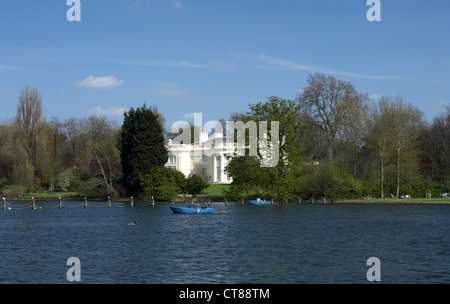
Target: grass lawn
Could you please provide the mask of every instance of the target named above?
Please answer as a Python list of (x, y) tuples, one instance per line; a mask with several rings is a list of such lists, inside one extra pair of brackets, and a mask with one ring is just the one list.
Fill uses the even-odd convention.
[(202, 192), (202, 196), (219, 197), (223, 197), (222, 190), (224, 189), (228, 189), (229, 185), (227, 184), (210, 184), (208, 188), (207, 188)]
[(24, 197), (46, 198), (50, 198), (67, 197), (77, 197), (79, 193), (75, 192), (49, 192), (47, 193), (24, 193), (23, 196)]

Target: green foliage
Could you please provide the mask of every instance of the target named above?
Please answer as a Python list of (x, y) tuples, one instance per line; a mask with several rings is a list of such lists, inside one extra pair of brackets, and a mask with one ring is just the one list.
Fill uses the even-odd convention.
[(195, 196), (201, 193), (204, 189), (208, 188), (208, 185), (206, 181), (202, 176), (195, 174), (193, 174), (187, 179), (186, 192)]
[(71, 182), (74, 178), (74, 177), (70, 170), (68, 169), (59, 174), (56, 181), (56, 189), (57, 191), (61, 191), (65, 192), (70, 190), (69, 189)]
[(80, 186), (80, 171), (78, 167), (74, 166), (70, 168), (63, 171), (57, 176), (56, 181), (56, 191), (60, 191), (64, 192), (76, 190), (79, 190)]
[(233, 177), (233, 182), (229, 188), (222, 193), (226, 196), (233, 199), (244, 198), (255, 192), (262, 191), (266, 188), (267, 183), (265, 182), (266, 178), (262, 173), (262, 169), (259, 162), (255, 157), (247, 156), (239, 156), (233, 158), (229, 163), (225, 169), (229, 177)]
[(142, 198), (149, 199), (153, 198), (157, 200), (161, 200), (163, 201), (172, 199), (177, 197), (178, 194), (184, 193), (186, 186), (186, 180), (184, 174), (178, 171), (175, 171), (169, 168), (161, 167), (152, 167), (147, 174), (140, 178), (140, 187), (142, 190), (139, 196)]
[(109, 196), (110, 194), (112, 197), (116, 196), (112, 193), (108, 193), (105, 191), (105, 187), (103, 187), (104, 183), (101, 178), (92, 177), (85, 180), (80, 181), (79, 185), (77, 189), (78, 194), (83, 197), (101, 197), (106, 198), (108, 194)]
[[(226, 169), (228, 176), (233, 178), (232, 185), (228, 190), (224, 191), (224, 195), (230, 198), (248, 198), (256, 196), (269, 199), (292, 199), (297, 198), (299, 193), (297, 185), (301, 170), (302, 162), (304, 160), (302, 144), (306, 139), (308, 125), (301, 118), (298, 104), (295, 101), (283, 99), (274, 96), (267, 98), (266, 102), (250, 105), (250, 111), (234, 117), (245, 122), (253, 120), (258, 122), (263, 121), (271, 122), (274, 121), (279, 121), (279, 163), (274, 167), (262, 167), (260, 161), (261, 157), (257, 158), (249, 156), (234, 157), (229, 163)], [(268, 123), (268, 137), (271, 136), (270, 128), (271, 123)]]
[(121, 161), (124, 180), (132, 193), (138, 193), (142, 191), (141, 180), (146, 179), (153, 167), (162, 167), (167, 162), (168, 156), (168, 152), (165, 146), (162, 127), (158, 120), (158, 115), (154, 114), (151, 109), (144, 106), (136, 109), (132, 108), (124, 114), (124, 120), (121, 135)]
[(11, 187), (10, 188), (3, 191), (3, 195), (6, 196), (18, 197), (22, 197), (22, 196), (26, 190), (25, 186), (21, 185), (11, 185)]
[(232, 177), (233, 181), (230, 187), (222, 193), (227, 197), (233, 199), (259, 197), (269, 199), (297, 199), (299, 194), (298, 183), (299, 178), (297, 170), (291, 170), (288, 166), (266, 167), (261, 167), (259, 161), (254, 157), (248, 156), (234, 157), (228, 165), (226, 169), (228, 176)]
[[(257, 197), (276, 200), (325, 197), (351, 198), (369, 194), (374, 197), (409, 194), (413, 197), (425, 197), (425, 191), (432, 189), (433, 197), (450, 190), (450, 107), (428, 123), (423, 121), (420, 112), (398, 96), (381, 98), (378, 102), (367, 101), (365, 94), (359, 94), (351, 83), (316, 73), (309, 77), (305, 86), (295, 101), (272, 96), (261, 102), (250, 104), (247, 112), (235, 114), (230, 119), (259, 126), (266, 120), (268, 129), (267, 141), (271, 142), (271, 122), (279, 121), (279, 161), (275, 167), (261, 167), (261, 160), (264, 156), (260, 149), (256, 157), (234, 157), (226, 169), (234, 183), (214, 190), (230, 199), (253, 198)], [(188, 192), (198, 194), (204, 183), (195, 176), (188, 181), (182, 173), (162, 169), (168, 158), (161, 125), (164, 120), (155, 107), (132, 108), (125, 114), (122, 128), (100, 117), (77, 119), (71, 118), (61, 121), (56, 117), (47, 122), (43, 118), (40, 97), (36, 89), (25, 87), (18, 101), (39, 121), (39, 128), (32, 128), (25, 120), (24, 112), (17, 111), (16, 119), (6, 120), (0, 125), (0, 190), (6, 195), (21, 196), (24, 191), (75, 191), (82, 196), (102, 197), (119, 195), (112, 185), (123, 184), (121, 194), (169, 199)], [(199, 163), (192, 172), (204, 178), (208, 175), (205, 164)], [(194, 134), (197, 127), (191, 126), (191, 139), (195, 142)], [(248, 144), (249, 133), (247, 128), (245, 136)], [(25, 101), (36, 101), (34, 105)]]
[(264, 102), (259, 102), (249, 106), (250, 111), (243, 114), (234, 115), (234, 119), (243, 121), (244, 122), (253, 121), (257, 122), (268, 121), (268, 140), (271, 140), (271, 126), (270, 122), (276, 121), (279, 122), (279, 166), (288, 165), (293, 169), (299, 168), (303, 158), (303, 149), (302, 145), (307, 139), (307, 134), (309, 125), (302, 119), (300, 112), (300, 107), (298, 103), (292, 100), (283, 99), (275, 96), (271, 96)]

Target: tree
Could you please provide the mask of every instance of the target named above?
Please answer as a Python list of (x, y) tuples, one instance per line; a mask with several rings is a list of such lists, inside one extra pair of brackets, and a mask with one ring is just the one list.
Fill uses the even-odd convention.
[(44, 120), (42, 116), (43, 107), (42, 106), (42, 98), (39, 92), (36, 88), (32, 88), (27, 85), (21, 92), (17, 109), (17, 113), (14, 121), (15, 133), (16, 131), (14, 144), (16, 152), (13, 173), (15, 176), (15, 182), (18, 183), (25, 181), (25, 186), (31, 187), (33, 184), (33, 176), (42, 176), (43, 168), (43, 163), (46, 144), (46, 138), (44, 130)]
[(60, 122), (58, 118), (52, 117), (48, 124), (48, 138), (49, 138), (47, 147), (48, 153), (48, 158), (44, 166), (44, 175), (42, 181), (42, 185), (48, 185), (49, 191), (54, 191), (54, 182), (57, 175), (58, 177), (58, 172), (61, 172), (62, 168), (62, 159), (61, 155), (62, 147), (65, 143), (67, 139), (66, 135), (63, 132), (63, 123)]
[(105, 195), (113, 196), (115, 192), (113, 188), (113, 176), (117, 176), (120, 171), (119, 158), (119, 153), (116, 147), (117, 129), (112, 122), (107, 121), (104, 117), (91, 116), (84, 120), (82, 124), (84, 127), (87, 140), (87, 146), (95, 164), (93, 167), (97, 168), (98, 174), (91, 174), (94, 176), (99, 176), (101, 183), (100, 185), (104, 185), (103, 190)]
[(164, 134), (166, 134), (166, 131), (165, 126), (166, 120), (163, 114), (161, 113), (160, 112), (158, 107), (155, 103), (155, 105), (152, 105), (152, 112), (156, 115), (158, 116), (158, 120), (162, 128)]
[(407, 103), (399, 96), (393, 97), (383, 97), (376, 103), (372, 103), (369, 113), (369, 143), (377, 152), (380, 162), (380, 189), (382, 199), (385, 195), (384, 190), (386, 179), (386, 170), (389, 160), (395, 180), (396, 197), (399, 197), (402, 180), (412, 180), (418, 165), (417, 155), (418, 151), (417, 143), (420, 127), (422, 123), (422, 113), (417, 109)]
[(12, 148), (12, 144), (13, 140), (14, 130), (10, 123), (5, 123), (4, 125), (0, 125), (0, 180), (1, 182), (4, 178), (5, 182), (10, 176), (12, 170), (13, 164), (13, 156), (14, 152)]
[(147, 108), (145, 105), (136, 109), (132, 108), (124, 114), (124, 121), (122, 126), (121, 139), (121, 161), (124, 181), (130, 190), (135, 193), (142, 191), (140, 184), (141, 179), (148, 174), (153, 167), (164, 166), (168, 158), (168, 152), (166, 148), (162, 128), (157, 115), (152, 112), (151, 108)]
[(327, 76), (321, 73), (317, 73), (313, 75), (310, 75), (307, 81), (307, 86), (305, 86), (302, 93), (298, 96), (298, 100), (306, 114), (310, 116), (314, 125), (320, 129), (325, 140), (328, 158), (333, 161), (333, 151), (337, 139), (341, 136), (347, 121), (351, 120), (353, 115), (357, 114), (363, 103), (366, 98), (364, 94), (358, 93), (355, 88), (350, 82), (339, 80), (331, 76)]
[[(300, 111), (300, 105), (294, 101), (271, 96), (264, 103), (260, 102), (249, 106), (250, 111), (240, 114), (234, 114), (232, 119), (246, 122), (253, 121), (258, 122), (260, 127), (262, 121), (271, 122), (278, 121), (279, 129), (279, 159), (278, 164), (274, 167), (262, 167), (261, 164), (262, 155), (259, 154), (256, 158), (248, 155), (235, 157), (230, 161), (226, 169), (229, 177), (233, 178), (232, 186), (226, 195), (233, 197), (254, 195), (267, 196), (270, 198), (291, 198), (297, 196), (296, 186), (295, 186), (302, 169), (302, 162), (304, 161), (302, 144), (304, 143), (308, 127), (301, 118)], [(270, 129), (268, 131), (268, 141), (272, 141)], [(267, 123), (268, 127), (272, 124)]]
[(386, 98), (381, 98), (377, 103), (373, 102), (369, 108), (369, 119), (368, 123), (369, 127), (369, 144), (379, 157), (380, 165), (380, 194), (381, 198), (385, 198), (385, 174), (386, 160), (391, 152), (393, 144), (392, 141), (392, 131), (393, 119), (389, 103)]
[(402, 174), (407, 179), (411, 180), (413, 175), (418, 168), (417, 153), (418, 155), (417, 143), (420, 127), (422, 123), (422, 112), (410, 104), (406, 103), (401, 96), (395, 96), (395, 97), (389, 99), (391, 100), (394, 119), (393, 130), (394, 138), (393, 138), (396, 156), (396, 163), (397, 167), (396, 174), (396, 196), (398, 199), (400, 192)]
[(56, 187), (57, 191), (64, 191), (64, 192), (68, 191), (72, 181), (74, 178), (74, 177), (70, 170), (68, 169), (59, 174), (56, 180)]
[(193, 174), (187, 178), (186, 188), (186, 192), (191, 194), (195, 196), (201, 193), (204, 189), (208, 188), (208, 184), (205, 179), (201, 176), (196, 174)]
[(423, 177), (428, 181), (429, 187), (444, 188), (447, 190), (450, 188), (450, 105), (445, 112), (433, 118), (431, 124), (423, 125), (422, 128), (419, 142), (420, 148), (421, 169)]
[(150, 169), (146, 174), (140, 177), (140, 188), (142, 189), (140, 193), (140, 197), (149, 199), (152, 198), (163, 201), (172, 199), (176, 197), (177, 195), (185, 192), (186, 184), (186, 180), (184, 174), (181, 172), (173, 170), (172, 169), (160, 166), (155, 166)]
[(201, 177), (205, 180), (209, 179), (208, 178), (208, 169), (206, 163), (200, 162), (196, 162), (195, 164), (194, 162), (192, 173)]
[(267, 183), (265, 180), (265, 176), (259, 162), (255, 157), (249, 156), (239, 156), (231, 158), (232, 159), (225, 168), (226, 174), (234, 180), (228, 190), (225, 191), (224, 195), (233, 199), (249, 197), (251, 195), (255, 195), (264, 196), (266, 193)]

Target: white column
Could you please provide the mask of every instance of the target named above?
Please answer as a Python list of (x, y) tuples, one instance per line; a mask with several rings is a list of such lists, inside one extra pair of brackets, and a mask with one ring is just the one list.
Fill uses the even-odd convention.
[(213, 167), (213, 171), (212, 182), (216, 182), (217, 180), (217, 166), (216, 157), (215, 153), (212, 157), (213, 159), (213, 163), (212, 161)]
[(227, 181), (227, 177), (226, 179), (224, 171), (225, 165), (225, 153), (222, 153), (221, 156), (221, 167), (220, 165), (221, 173), (221, 183), (223, 183)]

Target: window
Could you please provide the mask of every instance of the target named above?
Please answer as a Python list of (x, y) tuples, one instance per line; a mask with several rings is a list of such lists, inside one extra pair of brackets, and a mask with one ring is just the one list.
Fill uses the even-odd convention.
[(172, 155), (170, 155), (169, 158), (169, 163), (176, 163), (176, 156)]
[(206, 155), (202, 155), (202, 162), (205, 163), (207, 162), (207, 156)]
[(216, 181), (219, 182), (221, 181), (221, 171), (220, 167), (217, 167), (217, 176)]

